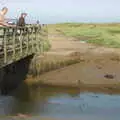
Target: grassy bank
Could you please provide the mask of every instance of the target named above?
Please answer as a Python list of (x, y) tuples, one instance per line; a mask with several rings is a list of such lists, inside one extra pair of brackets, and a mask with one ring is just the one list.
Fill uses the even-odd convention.
[(53, 32), (53, 31), (56, 32), (64, 34), (65, 36), (74, 37), (78, 39), (79, 40), (85, 41), (85, 42), (89, 43), (93, 43), (99, 45), (103, 45), (108, 47), (112, 47), (119, 48), (120, 46), (120, 24), (86, 24), (70, 23), (67, 23), (63, 24), (59, 24), (53, 25), (49, 25), (49, 30)]

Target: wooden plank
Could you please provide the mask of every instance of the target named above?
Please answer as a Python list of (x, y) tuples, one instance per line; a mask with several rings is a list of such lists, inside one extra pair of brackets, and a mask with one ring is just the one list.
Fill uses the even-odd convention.
[(29, 51), (29, 37), (30, 39), (29, 34), (29, 29), (27, 27), (26, 32), (27, 30), (27, 36), (26, 47), (27, 45), (26, 52), (27, 56), (29, 53), (28, 49)]
[(38, 52), (41, 52), (41, 42), (40, 35), (41, 27), (39, 26), (37, 33), (38, 46)]
[(23, 41), (23, 29), (20, 29), (20, 35), (19, 39), (20, 45), (20, 55), (21, 57), (23, 52), (22, 49), (23, 45), (22, 47)]
[(3, 42), (4, 52), (4, 63), (7, 63), (7, 48), (6, 44), (7, 38), (6, 33), (7, 35), (7, 30), (8, 29), (4, 28), (4, 38)]
[(39, 43), (38, 32), (38, 28), (35, 28), (35, 40), (36, 46), (35, 44), (36, 50), (36, 52), (39, 52)]
[(32, 51), (34, 54), (34, 28), (30, 29), (32, 30), (32, 40), (31, 38), (32, 44)]
[(14, 61), (15, 57), (15, 45), (16, 33), (16, 29), (13, 29), (13, 56), (12, 58)]

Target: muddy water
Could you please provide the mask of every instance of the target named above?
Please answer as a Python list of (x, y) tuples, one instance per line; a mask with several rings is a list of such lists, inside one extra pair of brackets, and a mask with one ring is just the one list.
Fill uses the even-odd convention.
[(120, 116), (120, 95), (111, 95), (102, 93), (86, 92), (89, 90), (82, 90), (82, 92), (79, 91), (81, 90), (75, 89), (55, 88), (54, 88), (43, 86), (38, 87), (34, 86), (31, 88), (25, 85), (21, 85), (19, 88), (8, 96), (0, 96), (0, 116), (9, 115), (14, 115), (18, 113), (31, 114), (31, 115), (44, 116), (55, 118), (70, 118), (74, 119), (89, 120), (119, 120)]

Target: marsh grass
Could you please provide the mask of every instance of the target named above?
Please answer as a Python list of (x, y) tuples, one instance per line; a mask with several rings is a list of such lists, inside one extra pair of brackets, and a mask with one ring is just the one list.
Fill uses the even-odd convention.
[(48, 26), (57, 32), (69, 37), (74, 37), (78, 39), (78, 40), (82, 40), (83, 42), (83, 40), (89, 43), (91, 43), (99, 45), (103, 45), (103, 46), (119, 48), (120, 46), (120, 24), (86, 24), (82, 23), (84, 24), (72, 23), (67, 23), (63, 24), (59, 24), (53, 25)]
[(77, 58), (72, 59), (74, 58), (66, 58), (58, 60), (59, 59), (53, 60), (55, 59), (48, 60), (44, 60), (36, 61), (36, 63), (33, 63), (32, 67), (31, 70), (32, 68), (30, 75), (34, 76), (38, 76), (46, 72), (47, 72), (58, 69), (65, 67), (70, 65), (75, 64), (80, 62), (80, 58), (79, 57)]

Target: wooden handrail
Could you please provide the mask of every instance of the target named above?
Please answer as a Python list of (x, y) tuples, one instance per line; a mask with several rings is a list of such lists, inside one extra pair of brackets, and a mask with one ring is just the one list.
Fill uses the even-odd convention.
[[(24, 56), (28, 56), (29, 54), (33, 54), (42, 50), (41, 49), (43, 46), (41, 46), (41, 42), (43, 42), (45, 38), (45, 35), (47, 35), (47, 31), (45, 26), (42, 27), (38, 25), (27, 25), (23, 27), (18, 26), (14, 27), (0, 27), (0, 32), (2, 31), (2, 33), (0, 33), (0, 37), (0, 41), (3, 41), (4, 44), (2, 45), (3, 47), (3, 49), (0, 49), (0, 59), (3, 58), (4, 58), (3, 61), (4, 59), (3, 63), (0, 63), (0, 68), (1, 66), (1, 64), (6, 64), (11, 62), (9, 61), (11, 61), (15, 62), (14, 61), (18, 60), (18, 58), (20, 59)], [(39, 48), (40, 46), (41, 48)], [(16, 57), (17, 55), (17, 59)]]

